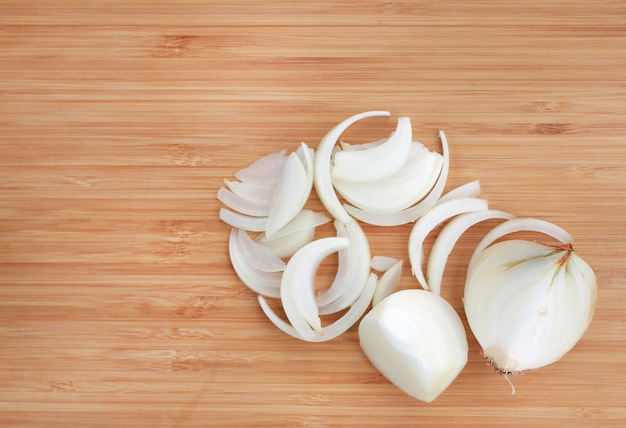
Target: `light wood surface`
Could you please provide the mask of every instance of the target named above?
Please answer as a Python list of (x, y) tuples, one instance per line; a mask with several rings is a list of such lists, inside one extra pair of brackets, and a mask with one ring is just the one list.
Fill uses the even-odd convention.
[[(0, 425), (17, 427), (204, 426), (484, 426), (583, 427), (622, 426), (626, 418), (626, 226), (626, 4), (622, 1), (333, 2), (227, 1), (4, 1), (0, 1)], [(478, 178), (492, 207), (556, 222), (576, 236), (576, 249), (596, 271), (599, 283), (597, 311), (589, 330), (577, 347), (558, 363), (513, 379), (518, 393), (512, 397), (508, 384), (486, 365), (471, 334), (469, 362), (459, 378), (431, 405), (409, 398), (379, 375), (361, 353), (355, 328), (328, 344), (307, 344), (285, 336), (264, 317), (253, 294), (239, 282), (226, 255), (229, 227), (216, 219), (220, 205), (215, 195), (223, 180), (261, 156), (305, 141), (314, 148), (329, 128), (352, 114), (372, 109), (390, 110), (393, 118), (367, 120), (348, 132), (355, 142), (387, 136), (399, 115), (411, 116), (415, 138), (438, 151), (437, 130), (444, 129), (451, 145), (451, 171), (447, 189)], [(442, 291), (464, 319), (461, 302), (464, 264), (487, 224), (469, 231), (452, 254)], [(418, 287), (409, 272), (406, 243), (410, 225), (392, 229), (366, 227), (373, 253), (406, 259), (402, 288)]]

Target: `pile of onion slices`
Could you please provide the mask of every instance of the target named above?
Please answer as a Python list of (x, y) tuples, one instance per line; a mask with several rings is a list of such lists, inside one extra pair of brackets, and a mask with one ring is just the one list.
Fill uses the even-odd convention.
[[(579, 341), (592, 319), (596, 297), (596, 280), (592, 269), (573, 251), (573, 239), (564, 229), (541, 219), (522, 218), (490, 208), (487, 201), (478, 197), (481, 189), (477, 180), (444, 193), (449, 170), (449, 147), (444, 132), (439, 132), (443, 153), (432, 152), (414, 139), (409, 118), (399, 117), (395, 130), (385, 139), (353, 145), (339, 139), (358, 120), (391, 115), (385, 111), (368, 111), (348, 118), (327, 132), (315, 150), (302, 142), (291, 154), (284, 150), (264, 157), (234, 175), (237, 180), (226, 180), (216, 195), (223, 204), (218, 217), (230, 226), (229, 251), (232, 266), (241, 281), (258, 295), (259, 305), (269, 320), (286, 334), (309, 343), (333, 340), (360, 321), (358, 332), (362, 350), (375, 367), (404, 392), (427, 403), (435, 399), (455, 380), (467, 362), (468, 345), (464, 325), (453, 307), (439, 295), (447, 259), (461, 235), (477, 223), (489, 220), (501, 221), (479, 242), (468, 265), (463, 304), (468, 323), (490, 365), (505, 377), (557, 361)], [(414, 223), (408, 238), (408, 254), (412, 272), (422, 289), (399, 290), (403, 260), (371, 255), (368, 240), (359, 222), (380, 226), (392, 226)], [(331, 284), (323, 290), (316, 286), (316, 276), (322, 263), (330, 256), (336, 257), (336, 273)], [(556, 245), (520, 240), (502, 240), (505, 235), (522, 231), (539, 232), (557, 241)], [(314, 189), (327, 212), (323, 213), (305, 208)], [(425, 237), (445, 222), (425, 259)], [(332, 236), (317, 237), (317, 227), (332, 222), (334, 229)], [(276, 312), (268, 299), (280, 302), (284, 316)], [(323, 315), (334, 315), (332, 323), (322, 323)]]

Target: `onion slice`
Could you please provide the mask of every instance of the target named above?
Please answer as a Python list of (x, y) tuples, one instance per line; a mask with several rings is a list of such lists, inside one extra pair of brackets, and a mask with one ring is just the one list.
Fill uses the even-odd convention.
[(324, 335), (311, 335), (304, 337), (291, 325), (276, 314), (263, 296), (259, 294), (258, 299), (261, 308), (271, 322), (283, 332), (295, 338), (310, 342), (324, 342), (332, 340), (344, 333), (357, 323), (366, 311), (369, 306), (376, 288), (377, 283), (377, 279), (376, 275), (372, 273), (368, 278), (364, 289), (359, 297), (339, 319), (324, 327)]
[(217, 194), (217, 198), (228, 207), (242, 214), (247, 215), (261, 217), (268, 216), (270, 204), (268, 203), (247, 199), (236, 194), (224, 187), (220, 187)]
[(373, 256), (371, 262), (371, 269), (375, 271), (383, 273), (387, 271), (396, 264), (399, 260), (395, 258), (386, 256)]
[(252, 183), (240, 182), (240, 181), (224, 179), (224, 183), (229, 190), (236, 195), (241, 198), (251, 202), (269, 207), (275, 188), (275, 186)]
[(287, 160), (286, 150), (281, 150), (281, 151), (267, 155), (259, 159), (249, 166), (241, 170), (234, 175), (239, 180), (246, 183), (252, 183), (267, 186), (275, 185), (280, 179), (282, 171)]
[(322, 138), (315, 154), (314, 165), (314, 182), (316, 191), (321, 201), (327, 210), (334, 218), (346, 223), (352, 219), (343, 207), (336, 194), (333, 187), (331, 177), (331, 157), (334, 147), (342, 133), (350, 126), (354, 123), (365, 118), (385, 116), (390, 116), (390, 113), (386, 111), (369, 111), (351, 116), (340, 123), (333, 128)]
[(386, 178), (390, 176), (403, 167), (411, 150), (412, 134), (410, 119), (406, 117), (399, 117), (396, 129), (386, 141), (379, 145), (364, 150), (338, 151), (334, 154), (331, 174), (332, 178), (353, 182), (371, 182)]
[(340, 195), (352, 205), (366, 211), (384, 214), (397, 212), (413, 206), (430, 192), (440, 174), (443, 163), (443, 159), (441, 155), (435, 152), (431, 152), (424, 146), (419, 143), (413, 143), (411, 151), (404, 166), (388, 177), (373, 182), (359, 182), (333, 179), (333, 184)]
[(249, 288), (259, 294), (273, 298), (280, 298), (280, 288), (282, 276), (282, 272), (272, 272), (262, 271), (256, 268), (250, 263), (250, 259), (245, 256), (245, 252), (241, 247), (241, 234), (246, 234), (244, 230), (233, 228), (231, 231), (229, 241), (229, 252), (231, 263), (236, 273), (242, 282)]
[(313, 181), (312, 175), (312, 162), (309, 149), (304, 144), (303, 155), (306, 162), (305, 166), (299, 156), (296, 152), (290, 154), (284, 166), (280, 180), (278, 182), (270, 205), (265, 232), (268, 237), (270, 237), (290, 221), (301, 211), (310, 195)]
[(420, 284), (426, 290), (430, 290), (423, 273), (422, 266), (424, 252), (423, 249), (423, 243), (428, 234), (441, 223), (459, 214), (473, 211), (488, 210), (488, 204), (486, 200), (475, 198), (456, 198), (438, 204), (416, 221), (411, 231), (409, 238), (409, 256), (413, 275), (415, 276)]
[(247, 260), (251, 267), (264, 272), (283, 272), (286, 266), (285, 262), (279, 257), (268, 247), (257, 242), (250, 237), (247, 232), (243, 230), (239, 230), (237, 238), (238, 240), (238, 249), (240, 252), (242, 257)]
[(362, 292), (370, 272), (370, 262), (371, 257), (369, 245), (366, 235), (356, 221), (352, 220), (343, 225), (336, 221), (336, 228), (345, 227), (345, 233), (350, 243), (349, 247), (344, 250), (346, 254), (339, 253), (339, 264), (338, 273), (330, 288), (324, 293), (317, 297), (317, 304), (319, 305), (321, 314), (331, 314), (342, 310), (353, 304), (354, 302)]
[(219, 212), (219, 218), (226, 223), (235, 228), (253, 232), (263, 232), (265, 229), (267, 221), (267, 217), (254, 217), (238, 213), (226, 208), (221, 208)]
[(316, 334), (324, 335), (315, 298), (315, 289), (314, 282), (316, 273), (322, 261), (331, 254), (349, 246), (350, 242), (347, 238), (339, 237), (330, 237), (316, 240), (301, 248), (289, 261), (283, 275), (280, 289), (281, 301), (287, 317), (289, 321), (301, 337), (306, 338), (312, 337)]
[(402, 260), (396, 260), (396, 262), (387, 270), (384, 273), (378, 280), (376, 290), (372, 299), (372, 305), (375, 306), (388, 296), (396, 292), (399, 287), (401, 277), (403, 262)]
[(440, 294), (441, 284), (448, 257), (461, 235), (471, 227), (480, 222), (492, 219), (511, 219), (514, 215), (498, 210), (482, 210), (480, 211), (468, 212), (457, 216), (448, 223), (441, 231), (437, 237), (432, 247), (427, 264), (427, 270), (428, 288), (436, 294)]
[(286, 258), (292, 256), (299, 249), (313, 240), (316, 228), (321, 225), (327, 223), (331, 220), (321, 213), (310, 210), (304, 209), (292, 220), (269, 239), (263, 232), (256, 239), (256, 241), (270, 248), (277, 256)]
[(442, 144), (443, 164), (438, 178), (430, 192), (422, 201), (411, 207), (394, 213), (374, 213), (346, 204), (344, 206), (345, 211), (357, 219), (369, 224), (381, 226), (395, 226), (413, 222), (430, 210), (437, 202), (443, 193), (447, 180), (449, 169), (449, 150), (447, 140), (444, 132), (439, 130), (439, 135)]

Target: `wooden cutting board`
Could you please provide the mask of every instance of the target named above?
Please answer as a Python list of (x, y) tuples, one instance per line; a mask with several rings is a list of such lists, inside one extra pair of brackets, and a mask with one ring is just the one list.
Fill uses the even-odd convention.
[[(434, 2), (128, 1), (4, 1), (0, 5), (0, 426), (64, 427), (129, 426), (170, 427), (203, 426), (486, 426), (581, 427), (622, 426), (626, 418), (626, 254), (624, 214), (626, 210), (626, 3), (613, 1)], [(451, 169), (446, 190), (476, 179), (493, 208), (553, 221), (576, 236), (576, 249), (597, 273), (599, 288), (596, 315), (586, 335), (563, 360), (513, 380), (517, 393), (487, 366), (471, 333), (469, 361), (461, 375), (434, 403), (426, 404), (406, 396), (377, 373), (360, 351), (355, 327), (334, 341), (317, 345), (298, 341), (277, 330), (259, 309), (255, 294), (240, 283), (228, 261), (228, 226), (218, 220), (217, 191), (223, 181), (261, 156), (283, 149), (292, 150), (303, 140), (314, 148), (332, 126), (355, 113), (373, 109), (390, 111), (393, 118), (364, 120), (345, 136), (359, 143), (387, 136), (399, 115), (412, 118), (414, 138), (439, 152), (438, 130), (444, 129), (450, 143)], [(461, 302), (465, 263), (488, 225), (480, 225), (464, 236), (451, 256), (441, 292), (464, 317)], [(405, 259), (401, 288), (418, 287), (409, 270), (406, 242), (411, 225), (394, 228), (365, 227), (374, 254)], [(314, 196), (309, 206), (321, 208)]]

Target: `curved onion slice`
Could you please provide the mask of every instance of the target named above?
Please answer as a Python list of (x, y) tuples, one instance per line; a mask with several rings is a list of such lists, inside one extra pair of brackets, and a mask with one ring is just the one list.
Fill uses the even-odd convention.
[(226, 223), (235, 228), (253, 232), (262, 232), (266, 229), (267, 217), (254, 217), (238, 213), (226, 208), (221, 208), (219, 212), (219, 218)]
[(484, 236), (475, 249), (470, 260), (467, 271), (467, 278), (471, 275), (476, 260), (483, 251), (490, 245), (498, 239), (508, 234), (512, 233), (525, 231), (542, 233), (555, 239), (564, 244), (573, 243), (574, 239), (572, 235), (564, 229), (555, 224), (545, 220), (533, 218), (514, 218), (496, 226), (492, 229)]
[(414, 224), (409, 237), (409, 256), (413, 275), (415, 276), (422, 287), (427, 291), (429, 288), (422, 270), (423, 254), (423, 242), (429, 233), (441, 223), (459, 214), (473, 211), (488, 210), (488, 204), (486, 200), (475, 198), (457, 198), (437, 204)]
[(265, 232), (268, 237), (270, 237), (290, 221), (301, 211), (310, 195), (312, 188), (313, 179), (312, 175), (312, 162), (309, 149), (302, 143), (305, 147), (302, 152), (306, 163), (304, 165), (297, 152), (290, 154), (284, 166), (280, 180), (278, 182), (270, 205)]
[(373, 256), (371, 262), (371, 269), (379, 272), (383, 273), (387, 271), (399, 261), (398, 259), (392, 257), (382, 256)]
[(333, 187), (331, 177), (331, 156), (334, 147), (342, 133), (350, 126), (359, 120), (371, 117), (390, 116), (390, 113), (386, 111), (369, 111), (351, 116), (340, 123), (333, 128), (322, 138), (315, 154), (314, 165), (314, 181), (316, 191), (321, 201), (327, 210), (334, 218), (346, 223), (352, 219), (343, 207), (336, 194)]
[(242, 182), (259, 184), (265, 186), (269, 186), (277, 183), (281, 176), (281, 173), (287, 159), (286, 150), (282, 150), (278, 152), (270, 154), (259, 159), (249, 166), (241, 170), (235, 174), (235, 177)]
[(245, 251), (241, 250), (240, 234), (247, 234), (244, 230), (233, 228), (231, 231), (229, 241), (229, 251), (231, 263), (237, 275), (244, 284), (257, 293), (272, 298), (279, 298), (282, 272), (267, 272), (256, 269), (245, 255)]
[(356, 182), (371, 182), (386, 178), (398, 171), (406, 162), (411, 149), (412, 135), (411, 123), (409, 117), (399, 117), (396, 129), (384, 143), (364, 150), (340, 151), (336, 152), (333, 159), (333, 167), (331, 173), (332, 178)]
[(280, 289), (281, 301), (286, 315), (289, 321), (301, 337), (308, 338), (317, 334), (324, 335), (315, 298), (315, 289), (314, 282), (316, 273), (322, 261), (331, 254), (349, 246), (350, 242), (347, 238), (339, 237), (330, 237), (316, 240), (301, 248), (289, 261), (283, 275)]
[(460, 214), (449, 222), (441, 231), (437, 237), (432, 247), (427, 264), (427, 276), (429, 290), (440, 295), (441, 284), (447, 259), (461, 235), (471, 227), (480, 222), (492, 219), (511, 219), (514, 215), (498, 210), (483, 210)]
[(362, 293), (359, 297), (351, 306), (346, 313), (337, 320), (324, 328), (324, 335), (313, 335), (305, 337), (301, 336), (294, 327), (280, 317), (275, 313), (262, 295), (257, 296), (259, 303), (263, 311), (273, 324), (286, 334), (298, 339), (310, 342), (325, 342), (333, 339), (344, 333), (359, 321), (369, 306), (376, 288), (377, 282), (376, 274), (371, 273), (368, 279)]
[[(317, 298), (317, 303), (321, 314), (331, 314), (342, 310), (353, 304), (354, 302), (362, 292), (370, 272), (370, 265), (371, 257), (368, 240), (364, 232), (356, 221), (352, 220), (344, 225), (345, 229), (345, 233), (350, 243), (348, 248), (339, 252), (339, 265), (338, 272), (333, 283), (326, 292)], [(343, 226), (336, 222), (339, 236), (339, 230)], [(345, 250), (345, 254), (341, 253)]]
[(394, 213), (375, 213), (360, 209), (348, 204), (344, 204), (345, 211), (357, 219), (369, 224), (381, 226), (396, 226), (416, 221), (421, 216), (432, 208), (437, 202), (441, 196), (446, 185), (449, 169), (449, 152), (447, 140), (443, 131), (439, 131), (439, 136), (442, 142), (443, 164), (438, 178), (430, 192), (422, 201), (411, 207)]
[(394, 293), (398, 289), (400, 282), (402, 270), (403, 262), (402, 260), (397, 260), (395, 264), (385, 271), (383, 275), (378, 280), (377, 286), (372, 301), (372, 305), (375, 306), (388, 296)]
[(352, 205), (367, 211), (377, 213), (393, 213), (410, 207), (426, 196), (433, 187), (441, 171), (443, 164), (443, 159), (441, 155), (430, 151), (424, 146), (418, 143), (414, 143), (413, 148), (404, 166), (390, 176), (373, 182), (356, 182), (337, 179), (333, 179), (334, 188)]
[(251, 238), (246, 231), (240, 230), (237, 237), (238, 239), (238, 248), (241, 253), (241, 257), (247, 260), (251, 267), (264, 272), (281, 272), (285, 269), (286, 265), (283, 260), (279, 257), (268, 247), (257, 242)]
[(228, 207), (242, 214), (247, 215), (261, 217), (268, 215), (270, 205), (269, 203), (259, 202), (254, 200), (246, 199), (236, 194), (224, 187), (220, 187), (217, 194), (217, 198)]
[(299, 249), (313, 240), (316, 227), (326, 223), (331, 220), (321, 213), (310, 210), (304, 209), (292, 220), (269, 239), (263, 232), (256, 239), (256, 241), (268, 247), (279, 257), (291, 257)]
[(475, 180), (467, 183), (463, 185), (457, 187), (451, 190), (442, 196), (441, 197), (438, 202), (439, 203), (452, 199), (464, 197), (474, 197), (478, 196), (481, 192), (481, 188), (479, 180)]
[(254, 183), (249, 183), (225, 179), (223, 181), (226, 186), (232, 193), (245, 200), (269, 207), (275, 188), (275, 186), (271, 186)]

